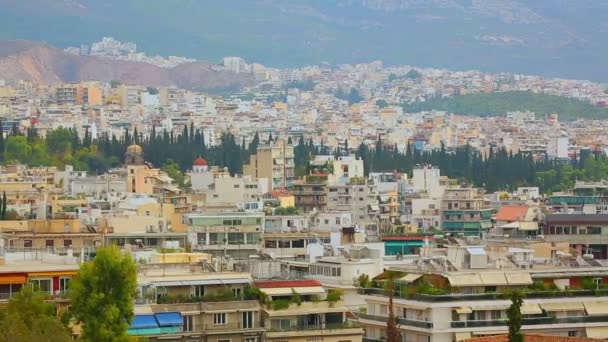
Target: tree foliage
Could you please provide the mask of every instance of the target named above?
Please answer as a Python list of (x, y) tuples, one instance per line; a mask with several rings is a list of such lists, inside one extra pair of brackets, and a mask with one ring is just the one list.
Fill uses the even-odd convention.
[(81, 266), (78, 276), (71, 281), (71, 288), (72, 312), (77, 321), (83, 323), (82, 337), (83, 341), (107, 342), (114, 341), (127, 341), (128, 337), (126, 333), (133, 316), (133, 302), (136, 289), (136, 265), (130, 256), (121, 254), (117, 247), (98, 248), (94, 261), (85, 263)]
[(522, 320), (521, 307), (523, 303), (523, 298), (521, 292), (515, 291), (511, 293), (510, 298), (512, 302), (511, 306), (507, 310), (509, 333), (509, 342), (523, 342), (523, 335), (520, 331), (522, 324)]
[(508, 92), (501, 92), (469, 94), (444, 98), (430, 98), (423, 102), (417, 102), (404, 106), (405, 112), (417, 112), (433, 110), (445, 111), (456, 114), (480, 116), (504, 116), (507, 112), (520, 111), (531, 111), (540, 116), (551, 113), (558, 113), (563, 120), (575, 120), (580, 118), (597, 119), (608, 119), (608, 109), (597, 107), (588, 102), (572, 98), (525, 91), (510, 91)]
[(11, 298), (7, 307), (0, 312), (0, 341), (23, 342), (37, 341), (56, 342), (66, 342), (72, 340), (68, 328), (57, 318), (57, 310), (54, 304), (45, 301), (45, 294), (36, 292), (29, 286), (24, 286), (18, 294)]

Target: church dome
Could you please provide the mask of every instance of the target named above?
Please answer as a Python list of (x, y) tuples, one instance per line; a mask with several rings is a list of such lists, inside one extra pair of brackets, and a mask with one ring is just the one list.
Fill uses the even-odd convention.
[(126, 151), (125, 154), (125, 163), (128, 165), (143, 165), (144, 163), (144, 157), (143, 148), (140, 146), (136, 144), (131, 144), (133, 145), (128, 146)]
[(208, 165), (206, 160), (201, 157), (199, 157), (193, 161), (193, 166), (206, 166)]

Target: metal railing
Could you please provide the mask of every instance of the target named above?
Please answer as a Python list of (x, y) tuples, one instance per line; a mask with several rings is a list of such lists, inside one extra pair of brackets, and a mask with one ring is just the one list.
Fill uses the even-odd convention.
[[(398, 298), (408, 299), (426, 302), (441, 302), (462, 301), (485, 300), (509, 300), (509, 295), (505, 293), (491, 293), (469, 294), (458, 294), (456, 293), (444, 295), (436, 295), (416, 293), (412, 295), (395, 290), (394, 297)], [(524, 291), (525, 298), (539, 299), (548, 298), (579, 297), (589, 297), (608, 296), (608, 289), (595, 289), (593, 290), (579, 290), (557, 291)], [(376, 296), (389, 297), (389, 292), (383, 289), (374, 288), (358, 289), (359, 294)]]
[(350, 329), (361, 328), (358, 322), (350, 322), (336, 323), (312, 324), (297, 324), (284, 327), (272, 327), (267, 329), (267, 332), (283, 332), (294, 331), (317, 330), (333, 330)]
[[(433, 323), (429, 321), (414, 320), (401, 317), (397, 317), (396, 321), (398, 325), (407, 326), (420, 328), (427, 329), (433, 329)], [(372, 320), (385, 323), (387, 322), (388, 318), (387, 316), (381, 316), (373, 315), (362, 313), (360, 313), (359, 316), (360, 319), (365, 319)]]
[(215, 324), (205, 324), (204, 326), (204, 330), (210, 331), (225, 330), (248, 329), (256, 329), (260, 328), (259, 324), (245, 324), (241, 322), (236, 322), (238, 323)]
[[(584, 316), (562, 317), (555, 317), (551, 316), (523, 318), (522, 322), (522, 326), (531, 325), (566, 324), (583, 323), (602, 323), (608, 321), (608, 315), (600, 315), (596, 316)], [(498, 320), (481, 320), (455, 321), (451, 322), (451, 328), (474, 328), (483, 327), (508, 326), (508, 320), (504, 319)]]

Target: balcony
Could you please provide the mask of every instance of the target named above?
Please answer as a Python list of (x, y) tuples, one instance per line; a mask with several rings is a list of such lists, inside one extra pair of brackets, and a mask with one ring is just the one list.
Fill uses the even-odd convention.
[(264, 329), (257, 324), (244, 324), (241, 322), (235, 322), (237, 323), (217, 324), (203, 324), (203, 330), (208, 332), (219, 331), (228, 331), (245, 330)]
[[(487, 300), (509, 300), (509, 295), (504, 293), (459, 294), (445, 294), (437, 295), (416, 293), (414, 294), (409, 294), (396, 291), (393, 297), (424, 302), (441, 302), (464, 301)], [(524, 296), (529, 299), (555, 298), (564, 297), (591, 297), (608, 296), (608, 289), (597, 289), (595, 290), (581, 290), (559, 291), (525, 291)], [(388, 297), (388, 291), (377, 288), (366, 288), (364, 289), (359, 289), (359, 294), (375, 296)]]
[(266, 331), (266, 338), (291, 338), (311, 336), (337, 336), (344, 337), (348, 335), (361, 336), (363, 332), (358, 323), (354, 322), (345, 322), (343, 323), (329, 323), (313, 325), (292, 325), (288, 327), (274, 328), (268, 328)]
[[(429, 321), (424, 321), (414, 320), (403, 318), (397, 318), (397, 324), (401, 326), (413, 327), (425, 329), (433, 329), (433, 323)], [(384, 316), (371, 315), (362, 313), (358, 315), (360, 319), (370, 320), (385, 323), (387, 322), (388, 317)]]
[[(553, 317), (549, 316), (545, 317), (523, 318), (522, 323), (523, 326), (545, 325), (564, 324), (591, 323), (603, 323), (608, 321), (608, 315), (599, 315), (597, 316), (585, 316), (563, 317)], [(451, 322), (451, 328), (474, 328), (485, 327), (508, 326), (508, 320), (471, 320), (469, 321), (455, 321)]]

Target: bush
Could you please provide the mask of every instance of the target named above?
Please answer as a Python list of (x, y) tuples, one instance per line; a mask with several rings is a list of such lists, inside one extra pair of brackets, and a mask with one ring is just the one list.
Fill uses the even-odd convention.
[(290, 303), (288, 300), (282, 299), (280, 300), (273, 300), (272, 303), (272, 309), (275, 310), (281, 310), (289, 308)]
[(299, 293), (297, 293), (292, 287), (292, 297), (291, 302), (297, 304), (299, 306), (301, 305), (302, 301), (302, 299)]
[(330, 304), (332, 306), (337, 302), (341, 300), (343, 294), (342, 290), (338, 289), (330, 289), (327, 294), (327, 300)]

